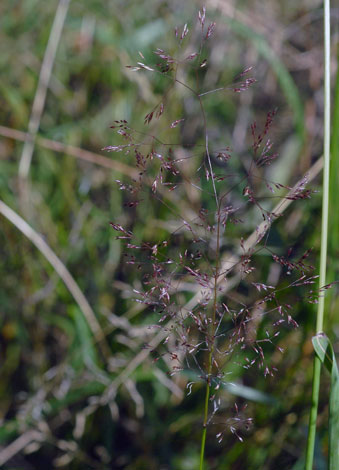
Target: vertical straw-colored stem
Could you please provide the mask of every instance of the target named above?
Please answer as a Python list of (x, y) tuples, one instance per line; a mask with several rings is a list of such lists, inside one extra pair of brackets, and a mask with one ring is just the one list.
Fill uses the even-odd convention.
[[(328, 227), (329, 197), (330, 150), (330, 0), (324, 0), (324, 161), (323, 184), (322, 209), (321, 244), (320, 265), (320, 271), (319, 282), (320, 288), (326, 284), (326, 267), (327, 249)], [(319, 393), (321, 365), (320, 359), (315, 354), (314, 363), (311, 409), (309, 423), (309, 431), (307, 443), (305, 469), (312, 470), (313, 466), (314, 451)], [(317, 312), (316, 333), (323, 331), (324, 309), (324, 294), (320, 293)]]

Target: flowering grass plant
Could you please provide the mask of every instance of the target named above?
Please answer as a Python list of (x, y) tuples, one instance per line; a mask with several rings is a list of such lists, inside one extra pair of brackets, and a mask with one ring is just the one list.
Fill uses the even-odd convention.
[[(232, 382), (231, 370), (234, 366), (246, 369), (257, 367), (266, 377), (275, 375), (276, 369), (266, 358), (266, 351), (284, 351), (275, 343), (283, 327), (297, 328), (297, 323), (293, 317), (293, 305), (286, 302), (285, 291), (304, 287), (303, 293), (311, 304), (317, 302), (319, 292), (314, 287), (317, 276), (308, 260), (312, 250), (297, 251), (292, 247), (285, 253), (275, 249), (270, 238), (270, 230), (273, 222), (282, 216), (284, 203), (311, 198), (313, 191), (307, 187), (307, 174), (293, 188), (271, 179), (267, 169), (279, 157), (270, 136), (277, 110), (268, 111), (266, 121), (260, 125), (254, 121), (250, 127), (251, 144), (245, 155), (235, 155), (229, 142), (209, 124), (210, 117), (206, 110), (206, 101), (217, 95), (221, 101), (224, 93), (242, 94), (256, 83), (252, 67), (245, 67), (232, 82), (211, 90), (204, 89), (205, 77), (210, 71), (209, 44), (216, 29), (216, 23), (207, 21), (205, 8), (199, 11), (197, 27), (192, 31), (192, 41), (188, 42), (190, 31), (188, 24), (175, 29), (176, 47), (173, 53), (158, 47), (154, 52), (154, 58), (147, 61), (141, 51), (136, 65), (127, 66), (132, 72), (153, 74), (156, 85), (162, 88), (162, 97), (143, 118), (145, 128), (141, 130), (133, 128), (125, 119), (116, 120), (112, 128), (117, 135), (118, 142), (104, 148), (110, 152), (120, 153), (126, 158), (134, 158), (139, 176), (131, 181), (115, 181), (125, 194), (125, 207), (137, 214), (153, 209), (161, 227), (161, 236), (155, 230), (147, 240), (134, 235), (133, 228), (116, 221), (110, 222), (118, 238), (124, 242), (126, 267), (140, 271), (140, 284), (133, 289), (136, 302), (143, 304), (154, 321), (149, 328), (159, 331), (157, 340), (144, 345), (158, 365), (165, 364), (170, 376), (181, 373), (187, 377), (187, 395), (196, 387), (205, 389), (201, 419), (200, 470), (204, 468), (207, 433), (209, 429), (220, 443), (229, 430), (241, 441), (252, 426), (252, 419), (247, 414), (245, 405), (234, 404), (234, 411), (225, 416), (218, 391)], [(271, 282), (258, 278), (256, 265), (264, 253), (276, 267), (279, 276), (268, 276)], [(179, 116), (172, 116), (172, 103), (178, 95), (183, 97), (187, 105)], [(199, 120), (199, 135), (188, 141), (191, 120)], [(165, 207), (172, 216), (172, 220), (161, 220), (161, 207)], [(246, 230), (253, 220), (255, 224), (253, 234), (246, 239)]]

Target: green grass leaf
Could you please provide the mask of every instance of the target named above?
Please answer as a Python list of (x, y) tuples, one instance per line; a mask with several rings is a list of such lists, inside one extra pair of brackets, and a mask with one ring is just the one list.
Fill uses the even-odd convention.
[(88, 363), (97, 365), (99, 361), (95, 345), (94, 344), (94, 339), (91, 332), (88, 327), (88, 325), (83, 316), (80, 310), (76, 307), (70, 305), (69, 309), (74, 321), (75, 325), (76, 335), (77, 339), (77, 343), (80, 344), (81, 353), (84, 364), (88, 365)]
[(278, 404), (278, 400), (274, 397), (252, 387), (251, 387), (236, 383), (227, 383), (223, 385), (226, 390), (234, 395), (241, 397), (254, 402), (267, 404), (268, 405), (274, 405)]
[(339, 385), (339, 374), (335, 356), (331, 342), (324, 333), (320, 333), (312, 338), (313, 346), (317, 355), (331, 375), (330, 403), (329, 406), (329, 470), (338, 470), (339, 466)]

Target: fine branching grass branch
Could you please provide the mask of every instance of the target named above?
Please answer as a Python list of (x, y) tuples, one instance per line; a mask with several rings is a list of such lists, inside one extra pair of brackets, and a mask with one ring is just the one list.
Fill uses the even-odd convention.
[[(101, 399), (102, 404), (107, 404), (114, 396), (119, 386), (134, 372), (136, 368), (146, 360), (149, 355), (151, 350), (155, 349), (164, 339), (169, 334), (165, 331), (161, 331), (156, 335), (149, 342), (150, 349), (143, 349), (125, 366), (123, 371), (117, 376), (107, 388)], [(285, 198), (278, 203), (273, 210), (273, 212), (282, 215), (294, 200), (286, 198), (288, 195), (292, 195), (297, 187), (298, 187), (305, 177), (302, 177), (288, 193)], [(323, 167), (323, 157), (320, 157), (307, 173), (307, 178), (309, 182), (313, 181), (321, 171)], [(232, 256), (231, 258), (223, 259), (221, 262), (222, 270), (226, 269), (230, 270), (238, 264), (239, 260), (239, 256)], [(256, 229), (244, 242), (244, 246), (247, 252), (250, 250), (256, 245), (258, 237), (258, 232)], [(202, 298), (202, 294), (199, 290), (184, 307), (185, 310), (191, 310), (199, 303)], [(266, 222), (262, 222), (259, 226), (260, 235), (263, 235), (270, 227)], [(170, 330), (173, 325), (174, 321), (169, 321), (166, 325), (165, 329)]]

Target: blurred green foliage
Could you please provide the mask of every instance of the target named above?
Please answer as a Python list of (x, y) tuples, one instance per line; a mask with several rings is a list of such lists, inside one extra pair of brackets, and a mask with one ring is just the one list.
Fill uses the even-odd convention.
[[(0, 6), (0, 198), (42, 235), (70, 271), (95, 312), (111, 352), (105, 356), (74, 299), (44, 257), (20, 231), (0, 215), (0, 296), (1, 366), (0, 399), (1, 406), (0, 461), (14, 440), (18, 449), (4, 464), (4, 469), (63, 468), (78, 470), (86, 468), (144, 470), (183, 470), (197, 468), (204, 388), (196, 385), (188, 398), (185, 389), (189, 374), (169, 380), (164, 363), (158, 366), (148, 357), (119, 383), (129, 364), (142, 350), (143, 342), (154, 333), (146, 328), (154, 319), (132, 300), (131, 290), (140, 284), (137, 271), (125, 264), (121, 244), (108, 224), (112, 219), (132, 228), (140, 239), (158, 240), (170, 231), (176, 217), (163, 205), (141, 206), (131, 212), (123, 205), (127, 202), (114, 180), (130, 181), (128, 175), (47, 147), (36, 139), (27, 190), (23, 198), (18, 173), (23, 143), (15, 131), (27, 131), (42, 62), (58, 2), (14, 1), (4, 0)], [(271, 136), (281, 156), (270, 169), (270, 177), (292, 186), (322, 153), (321, 42), (321, 2), (305, 0), (301, 2), (213, 2), (206, 5), (208, 15), (219, 24), (207, 51), (210, 66), (203, 82), (207, 90), (232, 81), (233, 76), (253, 64), (258, 84), (242, 95), (213, 95), (206, 103), (208, 119), (216, 145), (231, 145), (235, 155), (245, 157), (250, 143), (249, 124), (255, 119), (261, 125), (272, 108), (280, 108)], [(143, 130), (143, 118), (161, 98), (167, 83), (146, 73), (132, 73), (124, 66), (136, 64), (140, 50), (147, 60), (155, 61), (152, 51), (159, 47), (170, 51), (174, 46), (174, 27), (187, 21), (194, 37), (199, 2), (188, 2), (147, 0), (142, 6), (137, 2), (88, 0), (80, 3), (71, 0), (58, 49), (37, 136), (94, 153), (104, 155), (100, 149), (116, 142), (110, 127), (115, 119), (127, 119), (133, 127)], [(314, 308), (302, 300), (302, 291), (285, 298), (293, 305), (299, 329), (285, 328), (277, 344), (286, 350), (283, 356), (273, 352), (270, 361), (279, 369), (275, 378), (265, 378), (255, 370), (246, 371), (229, 363), (234, 386), (221, 391), (224, 416), (229, 416), (235, 401), (240, 405), (248, 403), (247, 414), (255, 419), (253, 428), (244, 432), (244, 442), (239, 442), (233, 434), (227, 434), (222, 444), (217, 444), (214, 428), (209, 433), (206, 455), (211, 469), (301, 469), (307, 428), (312, 368), (312, 333), (314, 329)], [(310, 201), (293, 202), (284, 218), (272, 226), (269, 243), (284, 254), (291, 245), (298, 254), (313, 246), (312, 261), (316, 265), (319, 248), (320, 198), (316, 193)], [(171, 131), (160, 123), (156, 132), (166, 141), (178, 139), (201, 144), (201, 125), (194, 117), (196, 110), (187, 91), (177, 90), (168, 102), (167, 119), (191, 115), (190, 124)], [(325, 376), (320, 407), (316, 468), (326, 468), (328, 397), (328, 380)], [(338, 304), (335, 287), (329, 296), (327, 332), (338, 351)], [(168, 198), (168, 206), (187, 212), (203, 203), (200, 194), (183, 190), (184, 201), (174, 195)], [(338, 278), (338, 226), (332, 226), (329, 259), (331, 280)], [(272, 274), (269, 257), (258, 255), (258, 267), (264, 283)], [(234, 228), (234, 236), (251, 234), (257, 223), (253, 216), (244, 226)], [(133, 175), (133, 156), (105, 155), (113, 161), (117, 158), (127, 165), (126, 173)], [(332, 210), (337, 215), (338, 195), (333, 179)], [(333, 168), (338, 168), (337, 143), (333, 143)], [(187, 163), (187, 176), (195, 175), (196, 163)], [(104, 399), (111, 383), (116, 383), (110, 401)], [(233, 158), (234, 171), (241, 171), (241, 161)], [(338, 142), (338, 125), (333, 126), (333, 142)], [(339, 108), (337, 97), (333, 112), (337, 123)], [(179, 236), (172, 249), (178, 249), (183, 242)], [(337, 47), (337, 30), (333, 36), (333, 48)], [(31, 430), (39, 434), (30, 439)], [(320, 179), (311, 185), (317, 189)], [(220, 11), (213, 10), (220, 3)]]

